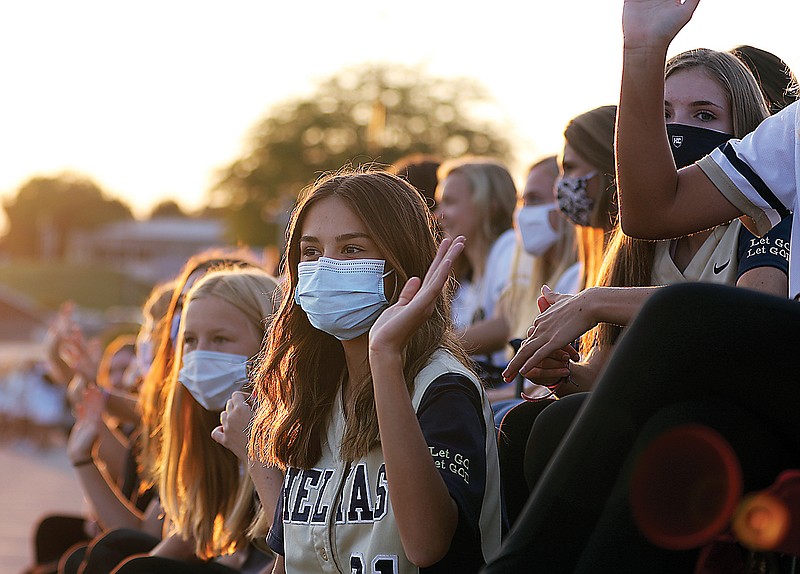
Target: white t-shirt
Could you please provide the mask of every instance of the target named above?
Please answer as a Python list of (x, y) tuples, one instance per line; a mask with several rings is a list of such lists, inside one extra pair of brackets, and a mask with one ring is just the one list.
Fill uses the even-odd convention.
[[(516, 238), (515, 230), (510, 229), (499, 236), (492, 245), (488, 254), (483, 276), (478, 282), (466, 281), (461, 282), (455, 294), (451, 309), (454, 324), (457, 330), (462, 330), (479, 321), (492, 317), (497, 303), (501, 295), (509, 285)], [(506, 360), (506, 351), (503, 350), (493, 354), (491, 359), (492, 363), (499, 366)]]
[[(757, 233), (764, 234), (790, 213), (799, 208), (798, 187), (800, 180), (800, 139), (797, 134), (800, 129), (800, 103), (796, 102), (763, 121), (757, 129), (740, 140), (731, 140), (697, 163), (712, 182), (731, 203), (755, 221)], [(789, 272), (789, 296), (795, 299), (800, 295), (800, 259), (790, 251)], [(800, 217), (794, 217), (790, 245), (800, 236)]]
[(552, 288), (554, 292), (565, 294), (577, 294), (580, 290), (580, 286), (583, 275), (583, 267), (580, 262), (576, 262), (565, 270)]

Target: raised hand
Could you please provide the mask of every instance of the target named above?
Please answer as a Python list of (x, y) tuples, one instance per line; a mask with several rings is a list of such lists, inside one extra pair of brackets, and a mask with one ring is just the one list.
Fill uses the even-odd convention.
[(105, 402), (105, 397), (99, 387), (89, 387), (84, 390), (82, 399), (76, 407), (76, 421), (70, 433), (67, 445), (67, 453), (70, 460), (74, 464), (91, 458), (93, 447), (99, 436)]
[(623, 28), (624, 44), (626, 49), (665, 49), (679, 32), (689, 21), (701, 0), (634, 0), (625, 0), (623, 10)]
[(372, 327), (369, 334), (370, 354), (377, 352), (401, 353), (414, 333), (432, 314), (437, 299), (441, 294), (452, 269), (453, 262), (463, 250), (465, 240), (462, 235), (453, 240), (447, 239), (443, 240), (432, 263), (423, 280), (417, 277), (410, 278), (403, 288), (396, 303), (384, 311)]
[(219, 443), (235, 454), (240, 461), (246, 461), (248, 457), (248, 431), (253, 415), (253, 411), (247, 401), (250, 395), (236, 391), (227, 402), (225, 410), (220, 413), (220, 425), (214, 429), (211, 434), (212, 439)]

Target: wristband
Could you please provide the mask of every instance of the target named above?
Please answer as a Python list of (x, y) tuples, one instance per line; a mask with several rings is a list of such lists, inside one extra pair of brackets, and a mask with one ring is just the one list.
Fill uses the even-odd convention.
[(95, 463), (92, 457), (87, 457), (89, 458), (82, 459), (78, 461), (72, 462), (73, 469), (74, 468), (75, 468)]

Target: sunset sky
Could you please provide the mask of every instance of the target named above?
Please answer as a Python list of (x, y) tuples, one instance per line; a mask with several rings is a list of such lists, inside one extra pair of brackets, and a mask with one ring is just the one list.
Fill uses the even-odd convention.
[[(312, 92), (316, 81), (359, 63), (381, 61), (424, 66), (430, 74), (446, 77), (475, 76), (489, 89), (497, 105), (487, 111), (508, 129), (519, 163), (513, 166), (518, 177), (523, 164), (544, 153), (558, 151), (564, 124), (577, 113), (617, 100), (621, 62), (621, 0), (592, 0), (460, 2), (407, 0), (391, 3), (378, 0), (282, 2), (248, 0), (225, 2), (170, 0), (129, 2), (36, 0), (29, 2), (5, 2), (0, 10), (0, 68), (4, 86), (0, 109), (0, 196), (7, 197), (30, 177), (69, 169), (88, 175), (112, 195), (125, 199), (140, 216), (161, 199), (172, 198), (191, 210), (202, 204), (216, 171), (238, 155), (250, 128), (277, 102)], [(800, 8), (795, 0), (703, 0), (694, 19), (671, 48), (671, 54), (694, 47), (726, 49), (745, 42), (775, 52), (800, 71)]]

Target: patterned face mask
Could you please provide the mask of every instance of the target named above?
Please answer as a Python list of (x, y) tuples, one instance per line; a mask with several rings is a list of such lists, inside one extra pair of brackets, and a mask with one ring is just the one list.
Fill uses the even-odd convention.
[(587, 193), (588, 182), (598, 174), (595, 171), (585, 176), (579, 177), (562, 177), (557, 183), (557, 194), (559, 207), (566, 216), (577, 225), (584, 226), (590, 226), (591, 213), (594, 207), (594, 200), (589, 197)]

